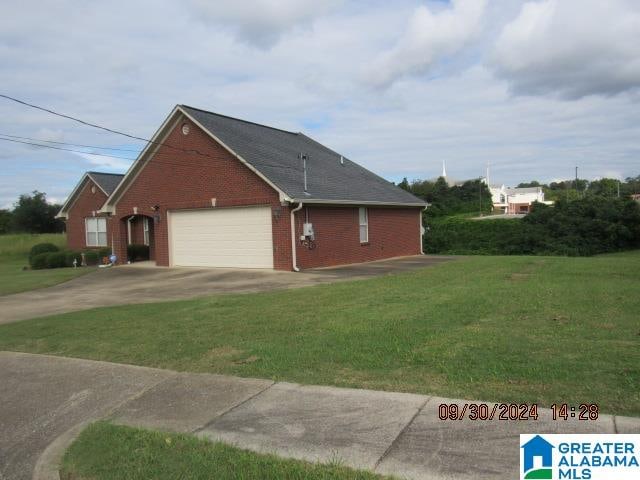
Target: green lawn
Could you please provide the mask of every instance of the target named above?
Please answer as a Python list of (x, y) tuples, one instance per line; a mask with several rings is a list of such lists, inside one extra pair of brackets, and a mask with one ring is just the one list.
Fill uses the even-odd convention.
[(62, 234), (9, 234), (0, 236), (0, 295), (3, 295), (52, 286), (91, 271), (89, 268), (77, 269), (68, 268), (39, 270), (24, 270), (28, 265), (28, 253), (33, 245), (47, 242), (56, 244), (61, 248), (66, 247), (66, 235)]
[(545, 407), (555, 403), (598, 403), (603, 412), (640, 416), (640, 256), (639, 252), (588, 258), (539, 257), (469, 257), (420, 271), (360, 281), (257, 294), (213, 296), (194, 300), (96, 309), (0, 326), (0, 349), (62, 355), (197, 372), (211, 372), (319, 384), (413, 392), (480, 400), (536, 402)]
[(214, 443), (191, 436), (153, 432), (99, 422), (86, 428), (66, 452), (60, 471), (60, 480), (101, 480), (194, 479), (283, 480), (329, 480), (381, 480), (385, 478), (371, 473), (354, 470), (337, 465), (323, 465), (291, 460), (284, 460), (274, 456), (257, 454), (220, 443)]

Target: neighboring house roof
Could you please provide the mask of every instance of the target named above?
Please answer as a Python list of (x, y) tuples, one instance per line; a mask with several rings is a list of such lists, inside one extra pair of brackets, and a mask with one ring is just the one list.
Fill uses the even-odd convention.
[(119, 174), (89, 171), (84, 174), (69, 196), (56, 216), (56, 218), (66, 218), (68, 211), (72, 206), (85, 183), (85, 181), (89, 179), (93, 181), (105, 194), (108, 198), (113, 193), (124, 177), (124, 174)]
[[(183, 109), (211, 134), (218, 138), (231, 149), (254, 167), (295, 201), (312, 202), (318, 201), (413, 204), (426, 205), (424, 201), (335, 152), (302, 133), (296, 133), (254, 123), (182, 105)], [(303, 163), (299, 156), (307, 154), (307, 191), (304, 190), (304, 176)]]
[(110, 196), (122, 180), (125, 174), (104, 173), (102, 172), (89, 171), (87, 174), (108, 196)]
[[(114, 213), (116, 204), (137, 175), (171, 129), (179, 115), (183, 115), (198, 125), (209, 135), (277, 191), (283, 201), (313, 203), (400, 205), (415, 206), (427, 206), (426, 202), (405, 191), (303, 134), (283, 130), (183, 105), (177, 105), (130, 168), (122, 181), (107, 200), (101, 211)], [(300, 154), (307, 156), (307, 192), (304, 191), (304, 171)]]
[(510, 195), (522, 194), (533, 193), (538, 193), (541, 191), (541, 187), (517, 187), (515, 188), (505, 188), (505, 192)]

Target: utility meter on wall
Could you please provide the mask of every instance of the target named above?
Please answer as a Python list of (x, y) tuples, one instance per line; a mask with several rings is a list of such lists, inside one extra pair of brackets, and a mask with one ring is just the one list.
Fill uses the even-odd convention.
[(314, 240), (315, 238), (313, 227), (312, 223), (304, 223), (303, 226), (303, 234), (301, 240), (308, 239)]

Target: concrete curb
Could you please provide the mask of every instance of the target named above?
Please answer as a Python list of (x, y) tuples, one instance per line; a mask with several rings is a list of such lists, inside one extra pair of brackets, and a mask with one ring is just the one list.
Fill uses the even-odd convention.
[[(83, 377), (69, 386), (55, 384), (55, 388), (64, 389), (63, 399), (81, 389), (94, 388), (82, 379), (108, 374), (99, 385), (112, 384), (112, 394), (120, 392), (116, 403), (105, 404), (102, 397), (93, 397), (97, 402), (79, 422), (75, 422), (46, 446), (35, 462), (32, 480), (59, 480), (59, 466), (66, 449), (88, 424), (101, 419), (108, 419), (114, 423), (157, 430), (188, 433), (253, 451), (326, 464), (339, 458), (345, 466), (416, 479), (508, 479), (517, 474), (519, 433), (640, 433), (640, 418), (601, 415), (596, 422), (554, 421), (548, 409), (539, 408), (540, 419), (533, 421), (503, 421), (439, 420), (438, 409), (440, 404), (488, 404), (490, 409), (495, 403), (434, 397), (412, 394), (296, 384), (209, 374), (195, 374), (97, 361), (20, 353), (0, 352), (3, 370), (20, 369), (19, 379), (31, 376), (31, 387), (46, 391), (53, 386), (42, 383), (61, 374)], [(23, 409), (20, 397), (12, 397), (19, 410)], [(56, 404), (45, 403), (43, 407), (55, 409)]]

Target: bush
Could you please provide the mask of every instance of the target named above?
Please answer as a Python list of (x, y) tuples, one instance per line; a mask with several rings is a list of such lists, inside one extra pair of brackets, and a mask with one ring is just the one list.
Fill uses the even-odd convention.
[(100, 259), (101, 259), (105, 257), (110, 257), (112, 252), (112, 251), (111, 247), (102, 247), (97, 250)]
[(98, 252), (99, 251), (93, 250), (89, 250), (84, 252), (83, 252), (85, 257), (85, 261), (87, 265), (96, 265), (99, 263), (100, 259)]
[(149, 260), (149, 246), (141, 244), (131, 244), (127, 246), (127, 254), (128, 260), (132, 262)]
[(57, 252), (50, 252), (46, 254), (46, 267), (51, 269), (52, 268), (61, 268), (66, 267), (66, 253), (59, 251)]
[(81, 266), (81, 252), (77, 251), (67, 251), (66, 253), (65, 251), (66, 262), (66, 266), (71, 267), (73, 267), (73, 264), (74, 260), (77, 260), (77, 267)]
[(424, 239), (425, 253), (508, 255), (536, 254), (547, 255), (585, 256), (640, 247), (640, 204), (629, 200), (589, 197), (571, 201), (560, 200), (553, 207), (535, 203), (531, 213), (521, 219), (509, 220), (471, 220), (452, 217), (446, 218), (432, 218), (426, 223), (429, 227)]
[(30, 251), (29, 256), (29, 263), (33, 268), (33, 259), (38, 255), (45, 253), (52, 252), (56, 252), (60, 249), (55, 245), (51, 243), (40, 243), (33, 246)]
[(30, 264), (32, 269), (36, 270), (43, 269), (47, 268), (47, 258), (50, 252), (43, 252), (30, 257)]

